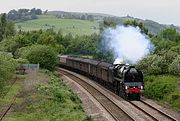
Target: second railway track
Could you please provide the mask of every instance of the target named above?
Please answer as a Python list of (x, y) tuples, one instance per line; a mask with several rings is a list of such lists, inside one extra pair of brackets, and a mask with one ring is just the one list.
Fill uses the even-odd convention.
[(154, 120), (161, 121), (177, 121), (175, 118), (164, 112), (156, 108), (150, 104), (143, 100), (139, 101), (130, 101), (130, 103), (147, 114), (148, 115), (152, 116)]

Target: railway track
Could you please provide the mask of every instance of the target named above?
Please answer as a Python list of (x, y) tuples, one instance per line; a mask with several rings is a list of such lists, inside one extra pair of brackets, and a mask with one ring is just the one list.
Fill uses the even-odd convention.
[(111, 100), (104, 94), (100, 92), (95, 88), (87, 83), (81, 79), (75, 76), (74, 75), (62, 70), (60, 70), (60, 73), (67, 76), (79, 84), (84, 88), (99, 102), (109, 113), (116, 121), (121, 121), (119, 120), (126, 121), (132, 121), (133, 119), (120, 108), (118, 108), (120, 107), (116, 105), (116, 103)]
[(130, 101), (130, 103), (136, 107), (141, 110), (145, 113), (150, 116), (155, 120), (160, 121), (177, 121), (175, 118), (164, 112), (158, 109), (147, 102), (143, 100), (139, 101)]
[[(152, 121), (150, 120), (159, 121), (177, 121), (176, 119), (162, 111), (151, 105), (145, 101), (144, 100), (138, 101), (127, 101), (118, 96), (112, 92), (106, 89), (103, 90), (105, 90), (114, 98), (118, 100), (120, 102), (126, 107), (129, 107), (124, 110), (124, 108), (121, 108), (120, 103), (118, 104), (116, 100), (116, 103), (111, 100), (109, 96), (104, 94), (104, 92), (102, 92), (96, 89), (96, 88), (89, 84), (84, 80), (79, 77), (76, 76), (71, 73), (68, 72), (63, 69), (62, 71), (60, 68), (60, 72), (67, 76), (71, 78), (79, 84), (89, 92), (99, 103), (113, 116), (115, 120), (142, 120), (146, 121), (147, 120)], [(126, 113), (128, 112), (132, 112), (132, 114)], [(132, 111), (127, 111), (126, 109), (130, 110)], [(132, 116), (132, 115), (136, 115), (137, 116)], [(141, 119), (138, 119), (139, 118)]]
[[(7, 107), (7, 108), (4, 109), (4, 111), (0, 112), (0, 121), (4, 118), (13, 105), (15, 101), (16, 97), (14, 96), (11, 102)], [(17, 76), (14, 81), (12, 83), (9, 90), (10, 90), (15, 83), (16, 83), (17, 79)]]
[(9, 105), (10, 106), (6, 106), (8, 107), (0, 114), (0, 121), (4, 118), (13, 105), (15, 101), (16, 98), (14, 97), (12, 101)]

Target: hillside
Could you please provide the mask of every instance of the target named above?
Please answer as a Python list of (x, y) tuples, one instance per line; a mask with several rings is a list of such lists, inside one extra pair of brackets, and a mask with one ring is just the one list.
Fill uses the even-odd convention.
[(27, 31), (43, 29), (47, 29), (52, 28), (57, 31), (62, 30), (64, 35), (65, 34), (67, 33), (71, 33), (74, 35), (78, 34), (79, 35), (88, 35), (94, 33), (98, 33), (99, 31), (99, 22), (103, 20), (112, 21), (116, 22), (117, 24), (121, 25), (125, 22), (123, 21), (134, 19), (142, 22), (149, 31), (151, 33), (156, 35), (160, 33), (160, 31), (164, 30), (166, 28), (171, 27), (175, 28), (179, 31), (180, 31), (180, 27), (179, 26), (169, 25), (160, 24), (160, 23), (150, 20), (144, 20), (132, 17), (131, 16), (119, 17), (106, 14), (96, 13), (83, 13), (75, 12), (55, 11), (50, 11), (45, 15), (38, 15), (38, 19), (29, 20), (21, 22), (16, 23), (16, 27), (18, 31), (20, 29), (26, 31)]
[(179, 26), (169, 25), (160, 24), (160, 23), (150, 20), (144, 20), (137, 18), (132, 17), (130, 16), (120, 17), (106, 14), (98, 13), (87, 13), (73, 12), (57, 11), (49, 11), (48, 14), (57, 16), (59, 18), (73, 18), (80, 19), (84, 20), (82, 19), (95, 20), (99, 20), (108, 19), (116, 21), (119, 25), (122, 25), (124, 21), (131, 19), (135, 19), (142, 22), (143, 24), (144, 22), (145, 27), (148, 28), (149, 31), (153, 34), (159, 34), (160, 32), (161, 31), (168, 27), (173, 27), (177, 29), (179, 31), (180, 31), (180, 27)]
[(79, 35), (88, 35), (90, 34), (99, 32), (99, 30), (98, 21), (79, 20), (77, 19), (66, 19), (58, 18), (52, 15), (40, 15), (39, 14), (38, 19), (30, 20), (22, 22), (20, 22), (16, 23), (16, 27), (18, 31), (20, 29), (26, 31), (27, 31), (43, 29), (48, 29), (52, 28), (56, 31), (62, 30), (63, 34), (72, 33), (74, 35), (78, 34)]
[(104, 20), (108, 22), (112, 22), (112, 21), (116, 23), (116, 24), (123, 25), (124, 22), (128, 20), (136, 20), (142, 22), (147, 29), (148, 29), (150, 33), (157, 35), (158, 34), (163, 30), (167, 28), (172, 27), (177, 29), (177, 31), (180, 31), (180, 27), (179, 26), (169, 25), (160, 24), (157, 22), (150, 20), (143, 20), (141, 19), (128, 16), (124, 17), (105, 17)]
[(77, 12), (73, 12), (59, 11), (48, 11), (47, 14), (52, 15), (54, 15), (60, 18), (73, 18), (85, 20), (85, 19), (92, 20), (103, 20), (104, 17), (115, 17), (113, 16), (108, 14), (96, 13), (87, 13)]

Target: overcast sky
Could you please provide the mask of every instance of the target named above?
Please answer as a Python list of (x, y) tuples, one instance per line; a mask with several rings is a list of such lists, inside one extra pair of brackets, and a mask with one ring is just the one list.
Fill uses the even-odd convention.
[(125, 16), (128, 14), (131, 16), (138, 18), (144, 19), (148, 19), (156, 21), (160, 23), (166, 24), (170, 24), (179, 25), (180, 27), (180, 0), (1, 0), (0, 5), (0, 13), (4, 12), (8, 12), (9, 10), (23, 8), (40, 8), (43, 10), (47, 10), (45, 9), (52, 10), (58, 10), (76, 12), (84, 12), (99, 13), (103, 13), (110, 14), (118, 16)]

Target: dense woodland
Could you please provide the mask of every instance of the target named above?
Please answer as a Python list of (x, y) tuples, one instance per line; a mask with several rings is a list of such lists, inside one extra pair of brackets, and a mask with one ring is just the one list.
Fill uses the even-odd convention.
[[(83, 56), (90, 56), (96, 59), (111, 62), (114, 60), (112, 53), (108, 51), (100, 50), (99, 47), (101, 40), (101, 33), (105, 28), (110, 27), (115, 27), (117, 23), (113, 22), (109, 22), (105, 21), (101, 22), (101, 32), (97, 34), (78, 36), (72, 36), (71, 33), (63, 35), (61, 31), (56, 32), (52, 29), (33, 31), (26, 32), (24, 31), (15, 31), (14, 23), (10, 22), (7, 18), (16, 19), (11, 16), (4, 14), (1, 16), (0, 27), (0, 74), (0, 92), (1, 92), (0, 96), (3, 96), (6, 85), (8, 85), (8, 80), (12, 78), (14, 74), (15, 70), (20, 64), (25, 63), (39, 63), (41, 67), (50, 70), (54, 70), (58, 62), (57, 59), (57, 54), (65, 54)], [(175, 108), (180, 109), (180, 91), (178, 87), (180, 84), (179, 78), (180, 74), (180, 34), (177, 30), (173, 28), (169, 28), (162, 31), (159, 35), (154, 35), (148, 31), (148, 30), (140, 21), (130, 20), (123, 23), (126, 26), (139, 26), (142, 31), (141, 32), (149, 36), (151, 40), (155, 46), (155, 50), (149, 55), (139, 62), (136, 66), (144, 72), (146, 89), (145, 96), (154, 99), (159, 100), (163, 102), (168, 102), (171, 106)], [(27, 10), (27, 16), (37, 14), (43, 13), (35, 9), (36, 13), (32, 12), (34, 10)], [(11, 11), (11, 13), (14, 12), (18, 14), (19, 12)], [(22, 17), (22, 18), (26, 16), (24, 13)]]

